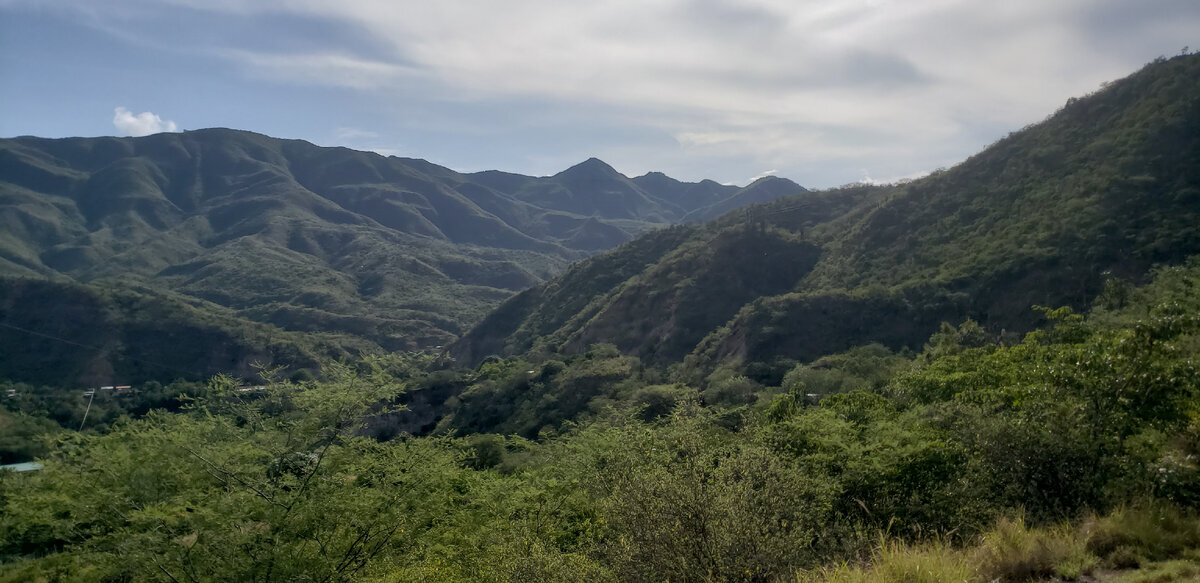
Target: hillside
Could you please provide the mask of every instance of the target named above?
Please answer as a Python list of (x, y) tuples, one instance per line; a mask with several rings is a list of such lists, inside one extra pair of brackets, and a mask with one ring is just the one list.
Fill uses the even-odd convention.
[(316, 372), (326, 360), (357, 357), (372, 350), (371, 343), (349, 335), (288, 333), (273, 326), (238, 318), (232, 311), (204, 301), (139, 286), (103, 287), (24, 278), (0, 278), (0, 372), (0, 379), (54, 386), (138, 384), (153, 380), (166, 381), (177, 379), (201, 381), (222, 373), (245, 379), (256, 379), (259, 366), (280, 367), (287, 374), (303, 369)]
[[(452, 355), (469, 364), (493, 353), (518, 354), (527, 350), (578, 352), (595, 342), (613, 342), (622, 352), (665, 365), (691, 353), (690, 364), (703, 367), (726, 361), (808, 360), (874, 341), (894, 348), (918, 348), (943, 321), (977, 320), (994, 334), (1027, 330), (1038, 321), (1031, 305), (1086, 307), (1110, 276), (1138, 281), (1154, 263), (1177, 263), (1200, 249), (1200, 58), (1194, 55), (1159, 60), (1089, 96), (1072, 100), (1047, 119), (1004, 138), (957, 166), (905, 184), (849, 187), (822, 192), (806, 192), (735, 212), (666, 240), (662, 234), (639, 240), (588, 260), (557, 279), (514, 297), (450, 348)], [(624, 266), (617, 273), (604, 265)]]
[(503, 300), (562, 271), (571, 262), (632, 239), (635, 235), (681, 221), (690, 213), (738, 195), (743, 190), (711, 182), (684, 183), (656, 173), (631, 180), (595, 158), (548, 178), (494, 172), (462, 174), (422, 160), (396, 158), (225, 129), (212, 129), (137, 138), (0, 139), (0, 275), (114, 287), (137, 285), (230, 308), (236, 317), (299, 332), (336, 332), (356, 336), (389, 351), (448, 344)]

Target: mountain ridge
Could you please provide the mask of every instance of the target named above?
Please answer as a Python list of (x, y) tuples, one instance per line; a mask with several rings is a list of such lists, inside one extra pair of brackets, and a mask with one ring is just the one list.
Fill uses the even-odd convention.
[[(661, 366), (686, 358), (685, 368), (702, 369), (723, 363), (768, 362), (774, 359), (809, 360), (871, 342), (881, 342), (893, 349), (918, 349), (941, 322), (974, 318), (996, 334), (1026, 331), (1039, 321), (1031, 305), (1087, 307), (1112, 277), (1139, 280), (1153, 264), (1181, 262), (1200, 248), (1200, 97), (1200, 55), (1186, 55), (1155, 62), (1089, 96), (1074, 98), (1048, 118), (1003, 138), (953, 168), (900, 184), (849, 186), (830, 190), (798, 193), (726, 213), (664, 246), (660, 259), (648, 263), (637, 257), (638, 240), (583, 262), (579, 267), (512, 300), (451, 346), (450, 355), (471, 364), (491, 354), (581, 352), (591, 342), (611, 342), (624, 353)], [(583, 278), (597, 271), (591, 264), (628, 264), (630, 275), (620, 280)], [(548, 318), (539, 304), (584, 305), (573, 319)], [(779, 273), (798, 274), (793, 284), (764, 289), (761, 279)], [(719, 261), (723, 244), (740, 246), (734, 261)]]
[(419, 159), (390, 157), (223, 127), (134, 138), (16, 138), (0, 140), (0, 276), (31, 277), (104, 286), (138, 284), (209, 301), (235, 310), (240, 317), (293, 330), (322, 330), (360, 335), (385, 350), (407, 350), (447, 344), (504, 299), (565, 269), (571, 262), (629, 240), (638, 234), (679, 222), (685, 214), (739, 190), (707, 183), (662, 182), (670, 192), (639, 184), (594, 157), (551, 177), (530, 177), (496, 171), (465, 174)]

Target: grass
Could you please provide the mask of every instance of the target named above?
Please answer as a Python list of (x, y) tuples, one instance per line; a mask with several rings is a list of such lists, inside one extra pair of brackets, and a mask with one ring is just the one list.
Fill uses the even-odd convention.
[(1002, 519), (970, 547), (956, 548), (939, 541), (917, 544), (893, 540), (883, 540), (866, 562), (796, 573), (797, 583), (919, 583), (932, 582), (1007, 583), (1031, 581), (1094, 581), (1108, 583), (1151, 583), (1181, 581), (1200, 581), (1200, 517), (1194, 512), (1164, 502), (1149, 502), (1122, 507), (1104, 517), (1090, 517), (1078, 523), (1030, 527), (1021, 515)]
[(1087, 538), (1078, 536), (1079, 532), (1068, 526), (1056, 526), (1040, 529), (1029, 529), (1022, 517), (1001, 519), (994, 529), (982, 537), (982, 541), (973, 553), (978, 570), (989, 581), (1017, 582), (1056, 577), (1067, 580), (1075, 580), (1091, 571), (1099, 561), (1087, 551)]
[(1200, 517), (1176, 506), (1158, 502), (1153, 502), (1122, 507), (1105, 517), (1087, 521), (1083, 526), (1088, 539), (1088, 549), (1092, 553), (1105, 558), (1105, 566), (1111, 568), (1132, 568), (1151, 561), (1162, 561), (1196, 553), (1200, 546)]
[(1115, 576), (1111, 581), (1115, 583), (1168, 583), (1189, 581), (1193, 582), (1200, 581), (1200, 564), (1192, 560), (1184, 560), (1180, 559), (1151, 564), (1137, 570)]
[(883, 543), (873, 554), (868, 565), (852, 565), (846, 564), (833, 568), (797, 574), (797, 583), (923, 583), (976, 582), (982, 580), (974, 567), (969, 564), (966, 554), (941, 543), (918, 547), (897, 541)]

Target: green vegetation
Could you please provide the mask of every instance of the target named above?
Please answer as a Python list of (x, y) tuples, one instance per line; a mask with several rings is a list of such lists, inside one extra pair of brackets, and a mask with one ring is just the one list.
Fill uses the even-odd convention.
[[(622, 352), (661, 366), (685, 359), (703, 377), (724, 363), (754, 364), (784, 358), (805, 362), (875, 341), (894, 351), (916, 350), (945, 321), (975, 320), (991, 335), (1019, 335), (1039, 325), (1031, 305), (1088, 307), (1111, 279), (1140, 282), (1152, 264), (1177, 264), (1200, 250), (1200, 97), (1200, 55), (1161, 59), (1089, 96), (1074, 99), (1044, 121), (1015, 132), (957, 166), (917, 180), (886, 186), (855, 185), (821, 192), (808, 192), (739, 210), (689, 231), (647, 263), (636, 243), (588, 260), (566, 274), (512, 300), (452, 346), (451, 354), (471, 365), (490, 355), (518, 355), (535, 348), (535, 338), (557, 351), (578, 353), (594, 342), (613, 342)], [(620, 279), (593, 276), (600, 264), (620, 266)], [(569, 319), (550, 315), (559, 305), (577, 306)]]
[[(246, 135), (203, 151), (222, 175), (248, 182), (179, 189), (206, 165), (165, 165), (137, 150), (165, 140), (178, 161), (187, 160), (206, 132), (134, 140), (9, 141), (0, 162), (26, 168), (5, 197), (52, 192), (1, 218), (26, 229), (13, 242), (95, 238), (96, 247), (6, 251), (3, 261), (35, 274), (50, 261), (95, 276), (87, 286), (28, 277), (2, 280), (3, 325), (37, 339), (5, 340), (9, 381), (0, 385), (0, 455), (6, 461), (40, 460), (41, 471), (0, 472), (0, 581), (843, 581), (1164, 581), (1193, 579), (1200, 570), (1200, 245), (1197, 233), (1200, 55), (1159, 61), (995, 145), (961, 166), (911, 183), (813, 192), (731, 213), (705, 225), (662, 228), (570, 268), (565, 275), (515, 295), (449, 350), (467, 369), (431, 352), (385, 353), (392, 333), (415, 345), (444, 336), (413, 331), (416, 320), (444, 332), (471, 318), (470, 289), (504, 296), (492, 278), (544, 277), (567, 244), (600, 241), (609, 228), (677, 218), (687, 192), (721, 209), (721, 187), (675, 183), (658, 174), (628, 180), (595, 159), (546, 180), (496, 173), (462, 176), (423, 162), (388, 160)], [(207, 380), (146, 381), (134, 393), (88, 396), (57, 387), (81, 378), (152, 377), (151, 367), (233, 371)], [(202, 232), (196, 249), (144, 254), (112, 233)], [(513, 201), (552, 209), (525, 216), (553, 241), (482, 228)], [(104, 193), (155, 190), (177, 208), (212, 206), (202, 220), (180, 222), (169, 205), (127, 196), (119, 212), (87, 210)], [(139, 266), (170, 287), (117, 285), (105, 268)], [(448, 200), (486, 201), (494, 211), (449, 221)], [(462, 255), (422, 255), (464, 244), (496, 243)], [(396, 207), (369, 220), (351, 210), (375, 204)], [(387, 221), (409, 226), (404, 237), (376, 228)], [(591, 212), (582, 224), (564, 228), (554, 221)], [(613, 201), (586, 197), (589, 185), (612, 193)], [(81, 170), (54, 161), (72, 157), (91, 161)], [(285, 332), (261, 320), (326, 333)], [(426, 214), (399, 208), (421, 196)], [(766, 193), (789, 185), (771, 180), (755, 187)], [(59, 212), (89, 219), (55, 223)]]
[[(282, 380), (270, 371), (265, 389), (245, 392), (227, 377), (217, 377), (175, 413), (158, 411), (83, 432), (55, 431), (41, 471), (0, 475), (0, 580), (197, 580), (682, 581), (1021, 581), (1100, 574), (1147, 580), (1194, 572), (1200, 554), (1200, 420), (1200, 305), (1200, 260), (1156, 270), (1152, 284), (1123, 291), (1119, 308), (1103, 301), (1086, 317), (1067, 309), (1040, 309), (1049, 323), (1015, 343), (994, 342), (971, 320), (936, 332), (919, 355), (898, 355), (876, 344), (804, 364), (778, 363), (754, 380), (720, 367), (700, 386), (670, 382), (669, 375), (603, 344), (563, 361), (492, 360), (471, 371), (436, 370), (434, 359), (400, 355), (326, 366), (315, 380)], [(436, 435), (377, 441), (369, 438), (371, 418), (396, 415), (403, 389), (425, 390), (458, 383), (464, 386)]]
[[(462, 174), (425, 162), (222, 129), (213, 129), (136, 138), (0, 139), (0, 277), (50, 280), (178, 298), (196, 311), (214, 311), (207, 319), (248, 320), (288, 331), (342, 334), (387, 351), (429, 349), (450, 343), (508, 297), (563, 271), (570, 262), (618, 245), (641, 233), (680, 222), (690, 212), (735, 197), (741, 190), (711, 182), (683, 183), (659, 174), (630, 179), (594, 159), (551, 177), (536, 178), (491, 172)], [(122, 357), (156, 360), (161, 355), (130, 342), (115, 351), (69, 356), (61, 350), (9, 359), (3, 378), (32, 379), (39, 383), (90, 382), (86, 378), (44, 377), (46, 370), (86, 368), (88, 360)], [(186, 340), (197, 361), (225, 359), (221, 335), (188, 334)], [(215, 369), (204, 362), (184, 363), (187, 376), (209, 376)], [(55, 320), (56, 314), (34, 304), (27, 315)], [(0, 329), (0, 341), (19, 344), (28, 338)], [(798, 186), (755, 195), (780, 196), (802, 190)], [(83, 334), (105, 336), (104, 328), (87, 327)], [(217, 369), (244, 375), (244, 367)], [(35, 325), (34, 331), (60, 335)], [(7, 309), (0, 320), (14, 317)]]
[(270, 325), (246, 320), (227, 308), (177, 294), (139, 286), (83, 285), (26, 278), (0, 278), (0, 350), (6, 356), (0, 360), (0, 378), (40, 385), (77, 389), (111, 385), (127, 385), (174, 379), (200, 381), (222, 372), (250, 379), (256, 378), (256, 365), (285, 366), (292, 372), (317, 369), (323, 360), (354, 357), (380, 351), (375, 344), (346, 334), (289, 332)]
[[(1122, 508), (1105, 517), (1090, 517), (1076, 524), (1060, 524), (1030, 529), (1021, 517), (1001, 519), (993, 529), (983, 534), (973, 547), (955, 548), (939, 542), (912, 545), (899, 541), (886, 541), (873, 551), (868, 562), (825, 569), (797, 576), (799, 582), (847, 583), (859, 581), (886, 582), (914, 581), (1013, 582), (1036, 580), (1074, 581), (1089, 577), (1089, 581), (1136, 582), (1192, 581), (1200, 572), (1200, 516), (1170, 504), (1151, 503)], [(1114, 536), (1126, 544), (1114, 547), (1111, 542)]]

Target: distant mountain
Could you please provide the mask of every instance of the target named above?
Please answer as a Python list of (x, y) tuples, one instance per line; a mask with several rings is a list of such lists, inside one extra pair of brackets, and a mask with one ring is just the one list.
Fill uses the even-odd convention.
[(684, 216), (741, 191), (711, 182), (683, 183), (666, 177), (630, 179), (594, 158), (549, 178), (494, 172), (464, 174), (421, 160), (397, 158), (226, 129), (212, 129), (135, 138), (0, 139), (0, 276), (97, 285), (108, 290), (134, 284), (230, 308), (236, 317), (268, 324), (283, 330), (337, 332), (356, 335), (388, 350), (446, 345), (507, 297), (562, 271), (569, 263), (631, 239), (638, 234), (682, 221)]
[[(1085, 307), (1101, 290), (1107, 277), (1139, 280), (1152, 264), (1180, 262), (1200, 249), (1200, 55), (1160, 60), (1088, 97), (1073, 99), (1047, 120), (1007, 136), (956, 167), (901, 185), (852, 187), (812, 193), (781, 179), (763, 179), (725, 200), (774, 202), (749, 206), (698, 227), (677, 228), (649, 234), (579, 264), (565, 274), (510, 299), (451, 347), (450, 353), (468, 364), (491, 354), (518, 354), (529, 350), (577, 352), (596, 342), (613, 342), (624, 352), (662, 365), (682, 359), (700, 368), (723, 362), (763, 362), (778, 358), (808, 360), (870, 342), (917, 348), (943, 322), (974, 318), (994, 332), (1027, 330), (1036, 321), (1031, 305)], [(719, 202), (691, 211), (687, 218), (728, 210)]]
[(772, 176), (767, 176), (757, 180), (748, 186), (733, 193), (729, 196), (711, 204), (687, 213), (683, 219), (688, 222), (701, 222), (713, 219), (732, 210), (754, 204), (770, 202), (784, 197), (798, 195), (809, 191), (789, 179)]

